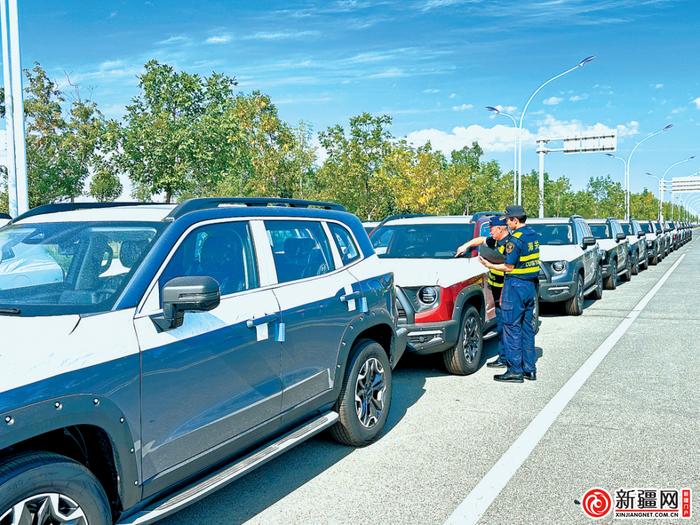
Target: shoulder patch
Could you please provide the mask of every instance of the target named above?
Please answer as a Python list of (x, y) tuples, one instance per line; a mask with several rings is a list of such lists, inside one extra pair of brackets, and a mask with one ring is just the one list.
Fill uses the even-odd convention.
[(505, 246), (505, 251), (509, 254), (513, 251), (515, 247), (513, 243), (511, 242), (507, 242)]

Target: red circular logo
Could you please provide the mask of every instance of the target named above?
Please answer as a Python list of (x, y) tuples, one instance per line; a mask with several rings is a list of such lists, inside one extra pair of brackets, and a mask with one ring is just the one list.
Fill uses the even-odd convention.
[(606, 490), (599, 488), (592, 488), (584, 494), (581, 505), (585, 513), (590, 517), (595, 519), (602, 518), (610, 512), (612, 505), (612, 498)]

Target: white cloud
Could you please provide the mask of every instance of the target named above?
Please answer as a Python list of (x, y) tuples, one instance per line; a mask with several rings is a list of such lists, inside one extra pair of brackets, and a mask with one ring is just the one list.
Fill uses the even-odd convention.
[(697, 97), (691, 102), (694, 103), (697, 109), (700, 109), (700, 97)]
[(543, 101), (543, 104), (548, 105), (558, 105), (563, 99), (560, 97), (553, 96), (548, 98)]
[(658, 83), (653, 86), (656, 90), (661, 89), (665, 86), (664, 85), (663, 83)]
[(452, 99), (456, 98), (457, 94), (455, 93), (451, 93), (449, 96), (450, 99)]
[(320, 35), (320, 31), (313, 31), (307, 30), (305, 31), (301, 31), (293, 32), (289, 31), (267, 32), (258, 32), (242, 37), (243, 40), (277, 40), (296, 39), (308, 37), (315, 37)]
[(505, 106), (499, 105), (494, 106), (500, 111), (503, 112), (511, 114), (515, 112), (518, 108), (515, 106), (509, 105)]
[(367, 78), (396, 78), (406, 76), (406, 73), (401, 69), (396, 67), (392, 67), (377, 73), (372, 74), (367, 76)]
[(438, 89), (431, 88), (429, 89), (425, 89), (421, 92), (425, 93), (430, 94), (435, 94), (440, 92), (440, 90)]
[(464, 103), (460, 105), (452, 106), (452, 110), (454, 111), (458, 111), (459, 112), (473, 109), (474, 106), (471, 104), (468, 104)]
[(599, 122), (592, 125), (585, 125), (580, 120), (560, 121), (551, 115), (547, 115), (544, 120), (540, 122), (540, 127), (538, 128), (537, 137), (554, 138), (575, 137), (585, 135), (604, 135), (616, 131), (618, 138), (628, 136), (639, 134), (639, 122), (635, 121), (630, 121), (624, 124), (620, 124), (613, 128)]
[(671, 110), (671, 114), (674, 115), (684, 112), (686, 109), (686, 107), (677, 107)]
[(589, 97), (589, 95), (585, 93), (584, 93), (580, 95), (573, 95), (569, 97), (569, 101), (576, 102), (580, 101), (585, 100)]
[(222, 44), (227, 43), (231, 41), (231, 35), (227, 34), (222, 34), (220, 35), (215, 35), (210, 37), (205, 40), (205, 43), (210, 44)]
[(190, 42), (190, 38), (183, 35), (175, 35), (163, 40), (157, 42), (158, 45), (169, 45), (182, 44)]
[[(489, 128), (485, 128), (479, 125), (473, 125), (466, 127), (454, 127), (451, 132), (447, 132), (433, 128), (420, 130), (408, 134), (406, 138), (409, 143), (415, 146), (425, 145), (428, 141), (436, 149), (448, 154), (452, 151), (457, 150), (476, 142), (487, 152), (497, 152), (512, 151), (518, 130), (511, 126), (499, 125)], [(533, 143), (533, 137), (528, 130), (523, 130), (523, 141), (527, 143)]]

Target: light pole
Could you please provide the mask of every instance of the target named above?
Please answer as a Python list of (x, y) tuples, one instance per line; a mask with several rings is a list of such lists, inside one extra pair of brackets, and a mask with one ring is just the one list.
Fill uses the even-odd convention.
[(522, 205), (522, 128), (525, 115), (529, 105), (533, 99), (545, 86), (571, 72), (582, 67), (596, 58), (595, 56), (588, 56), (582, 60), (575, 66), (551, 78), (539, 86), (532, 94), (525, 105), (521, 114), (518, 127), (518, 186), (517, 190), (518, 205)]
[(516, 172), (517, 168), (518, 134), (517, 122), (515, 117), (508, 113), (501, 111), (498, 107), (490, 106), (486, 106), (487, 110), (498, 115), (502, 115), (511, 119), (513, 123), (513, 128), (516, 133), (513, 154), (514, 158), (513, 173), (513, 203), (515, 204), (517, 201), (517, 176)]
[[(624, 158), (614, 155), (610, 153), (606, 153), (605, 155), (611, 158), (619, 160), (623, 162), (623, 185), (624, 183), (624, 179), (627, 172), (627, 162)], [(623, 208), (626, 204), (626, 196), (625, 198), (625, 202), (623, 204)]]
[(650, 134), (636, 144), (628, 156), (626, 164), (625, 185), (625, 203), (626, 215), (625, 219), (629, 221), (630, 215), (630, 189), (629, 185), (630, 181), (630, 165), (632, 156), (641, 144), (653, 137), (673, 127), (673, 124), (669, 124), (664, 127)]
[(658, 182), (658, 196), (659, 204), (658, 221), (661, 222), (663, 221), (663, 215), (662, 208), (663, 204), (664, 186), (665, 182), (663, 178), (660, 178), (646, 171), (646, 175), (655, 178)]

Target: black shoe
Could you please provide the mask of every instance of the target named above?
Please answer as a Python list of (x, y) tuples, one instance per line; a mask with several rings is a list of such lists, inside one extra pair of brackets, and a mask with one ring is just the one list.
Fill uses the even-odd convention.
[(506, 368), (507, 364), (503, 361), (499, 359), (497, 359), (494, 361), (486, 363), (486, 366), (490, 368)]
[(536, 374), (536, 372), (524, 372), (523, 375), (524, 379), (531, 381), (535, 381), (537, 379)]
[(496, 375), (492, 378), (496, 381), (502, 382), (519, 383), (523, 383), (523, 374), (516, 374), (508, 371), (503, 374)]

